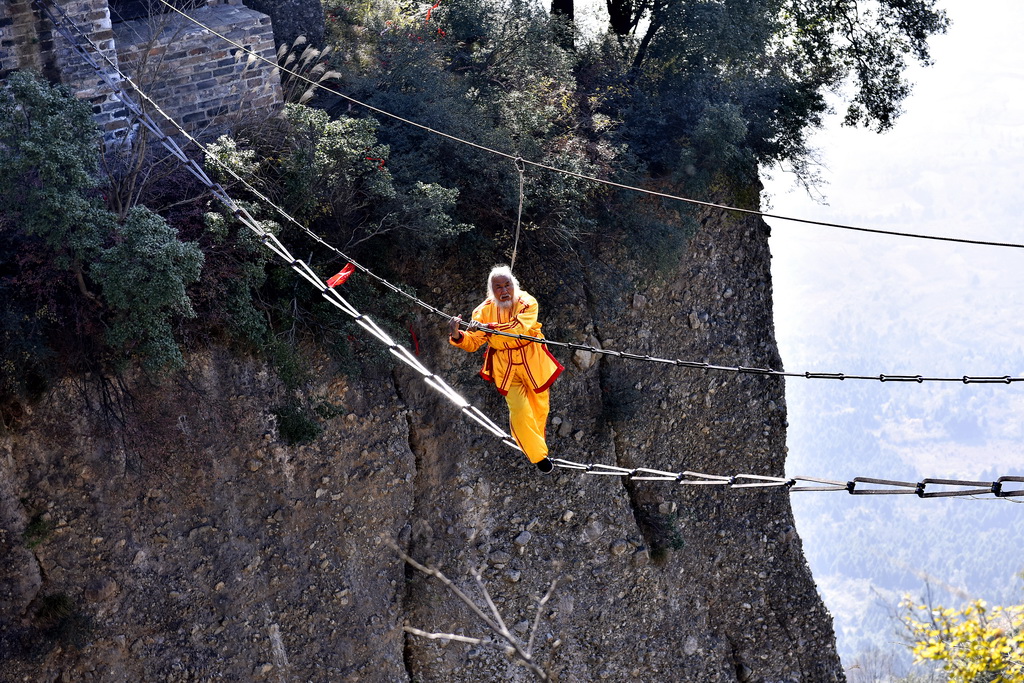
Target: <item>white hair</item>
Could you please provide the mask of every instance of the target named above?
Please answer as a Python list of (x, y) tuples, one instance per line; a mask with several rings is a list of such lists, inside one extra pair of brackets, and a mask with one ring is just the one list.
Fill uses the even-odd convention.
[(496, 300), (493, 290), (492, 284), (493, 280), (496, 276), (500, 276), (507, 277), (511, 282), (514, 288), (513, 297), (513, 301), (518, 297), (520, 290), (519, 283), (517, 279), (513, 274), (510, 267), (506, 265), (496, 265), (491, 270), (488, 276), (487, 283), (487, 296)]

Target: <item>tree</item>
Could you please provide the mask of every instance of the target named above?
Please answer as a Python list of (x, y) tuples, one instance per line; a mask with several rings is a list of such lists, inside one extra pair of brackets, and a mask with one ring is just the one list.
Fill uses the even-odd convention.
[(844, 122), (884, 130), (892, 126), (910, 89), (903, 75), (909, 59), (929, 63), (928, 37), (945, 31), (948, 21), (932, 0), (646, 0), (608, 0), (611, 33), (622, 48), (623, 71), (615, 77), (625, 97), (609, 99), (612, 116), (624, 119), (642, 157), (651, 159), (654, 172), (676, 171), (692, 159), (679, 160), (679, 150), (689, 147), (693, 133), (733, 106), (746, 127), (739, 141), (758, 162), (800, 161), (806, 157), (806, 130), (818, 126), (828, 106), (824, 96), (850, 88)]
[(99, 134), (87, 105), (77, 102), (64, 87), (50, 87), (27, 72), (14, 72), (8, 78), (7, 89), (0, 94), (0, 147), (3, 151), (3, 161), (0, 165), (0, 184), (5, 189), (0, 195), (0, 210), (9, 224), (25, 235), (39, 237), (52, 249), (59, 266), (74, 270), (84, 294), (83, 267), (103, 242), (105, 216), (99, 201), (98, 154)]
[(194, 243), (182, 243), (164, 220), (144, 207), (138, 206), (130, 209), (123, 223), (113, 226), (113, 244), (102, 249), (91, 269), (92, 276), (100, 284), (104, 299), (111, 311), (106, 338), (111, 346), (140, 356), (149, 369), (158, 370), (168, 367), (181, 367), (184, 363), (180, 350), (174, 338), (172, 322), (175, 316), (191, 317), (195, 315), (186, 291), (187, 285), (198, 280), (203, 261), (203, 254)]
[(505, 643), (507, 655), (523, 663), (536, 679), (543, 681), (550, 681), (550, 675), (536, 660), (534, 650), (537, 631), (546, 606), (553, 594), (559, 579), (553, 580), (546, 594), (537, 600), (537, 608), (528, 640), (525, 644), (506, 626), (505, 620), (495, 604), (482, 578), (482, 569), (475, 569), (473, 576), (489, 612), (437, 568), (425, 565), (415, 560), (393, 542), (389, 540), (388, 545), (409, 565), (426, 576), (436, 578), (442, 583), (497, 637), (496, 641), (487, 641), (481, 638), (469, 637), (448, 633), (429, 632), (407, 625), (403, 627), (404, 631), (413, 635), (433, 640), (463, 642), (478, 645), (486, 643), (490, 644)]
[[(4, 242), (16, 248), (0, 256), (0, 289), (6, 290), (6, 319), (23, 330), (26, 316), (42, 321), (46, 330), (33, 329), (41, 355), (59, 345), (58, 338), (70, 336), (101, 337), (104, 327), (108, 352), (123, 359), (136, 355), (152, 370), (182, 365), (182, 358), (173, 334), (173, 320), (192, 311), (185, 286), (197, 279), (203, 258), (197, 244), (182, 242), (162, 218), (141, 205), (128, 210), (123, 221), (105, 207), (99, 168), (99, 135), (87, 104), (75, 100), (65, 88), (50, 86), (25, 71), (10, 74), (5, 91), (0, 92), (0, 186), (0, 226)], [(65, 275), (72, 274), (76, 290), (66, 288)], [(5, 389), (17, 388), (18, 380), (11, 380)]]
[[(591, 175), (606, 176), (604, 166), (617, 155), (615, 150), (590, 131), (596, 125), (578, 103), (573, 51), (562, 46), (571, 43), (572, 34), (564, 17), (551, 17), (542, 6), (520, 0), (499, 3), (453, 0), (436, 9), (427, 24), (423, 15), (389, 14), (389, 4), (376, 5), (364, 16), (338, 15), (365, 24), (362, 59), (333, 64), (343, 74), (344, 90), (358, 99), (398, 115), (510, 155), (508, 160), (386, 118), (380, 118), (379, 138), (390, 150), (387, 166), (398, 186), (424, 181), (459, 191), (452, 215), (458, 222), (476, 227), (475, 237), (505, 236), (514, 225), (519, 209), (519, 175), (513, 160), (517, 156)], [(590, 183), (529, 169), (524, 178), (523, 226), (536, 232), (535, 241), (574, 239), (592, 229), (592, 218), (586, 215), (588, 202), (601, 189)], [(363, 111), (343, 100), (330, 111), (358, 117)]]
[(239, 141), (224, 137), (210, 149), (223, 161), (230, 163), (242, 174), (256, 177), (263, 190), (283, 205), (302, 223), (321, 228), (330, 241), (346, 249), (384, 234), (402, 230), (404, 238), (419, 238), (426, 242), (447, 239), (471, 228), (452, 219), (450, 215), (459, 191), (416, 180), (406, 184), (396, 182), (387, 166), (390, 149), (377, 141), (377, 121), (342, 116), (332, 119), (326, 111), (297, 104), (287, 104), (278, 129), (269, 137), (264, 130), (249, 131), (239, 136)]
[(951, 683), (1024, 683), (1024, 605), (989, 608), (984, 601), (976, 600), (960, 610), (940, 607), (932, 608), (907, 600), (902, 604), (908, 615), (904, 620), (914, 642), (911, 647), (917, 661), (940, 661)]

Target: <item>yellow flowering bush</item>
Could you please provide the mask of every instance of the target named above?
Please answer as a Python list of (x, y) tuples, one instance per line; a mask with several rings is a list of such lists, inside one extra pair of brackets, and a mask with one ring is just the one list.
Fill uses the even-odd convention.
[(928, 660), (943, 662), (943, 668), (951, 683), (1024, 683), (1024, 605), (988, 608), (984, 601), (978, 599), (961, 610), (939, 607), (933, 609), (906, 599), (903, 604), (908, 616), (906, 623), (914, 640), (912, 650), (918, 662)]

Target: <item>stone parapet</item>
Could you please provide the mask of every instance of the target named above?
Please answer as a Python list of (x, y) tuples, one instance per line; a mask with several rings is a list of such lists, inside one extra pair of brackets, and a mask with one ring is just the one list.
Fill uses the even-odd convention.
[[(145, 93), (191, 133), (203, 135), (217, 134), (241, 119), (275, 114), (282, 103), (282, 95), (279, 78), (272, 65), (277, 62), (270, 17), (243, 6), (219, 5), (189, 12), (198, 24), (175, 13), (121, 24), (115, 27), (119, 61)], [(269, 61), (252, 57), (247, 51), (255, 53)]]
[[(202, 27), (176, 13), (158, 14), (142, 19), (112, 24), (108, 0), (58, 0), (55, 4), (75, 26), (75, 39), (91, 42), (100, 52), (94, 58), (117, 79), (115, 67), (123, 71), (170, 116), (182, 123), (191, 134), (219, 134), (237, 120), (274, 114), (283, 101), (279, 78), (273, 67), (276, 55), (270, 17), (234, 2), (212, 2), (189, 13)], [(65, 38), (32, 6), (31, 0), (11, 0), (0, 4), (0, 79), (15, 69), (32, 69), (51, 81), (65, 84), (81, 99), (88, 101), (108, 143), (117, 140), (134, 127), (126, 110), (116, 98), (103, 78), (72, 49)], [(270, 63), (252, 57), (225, 39), (265, 57)]]

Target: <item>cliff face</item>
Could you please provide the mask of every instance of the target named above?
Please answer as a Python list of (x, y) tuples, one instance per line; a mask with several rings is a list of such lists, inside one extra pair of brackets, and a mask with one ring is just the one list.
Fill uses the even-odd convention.
[[(186, 375), (158, 388), (138, 381), (120, 389), (85, 377), (55, 388), (0, 443), (0, 650), (3, 680), (102, 680), (405, 681), (530, 680), (530, 674), (494, 646), (424, 640), (404, 633), (401, 626), (472, 636), (491, 635), (444, 586), (407, 568), (388, 544), (391, 540), (477, 596), (472, 572), (477, 569), (509, 628), (527, 638), (538, 597), (559, 580), (540, 616), (534, 652), (554, 679), (564, 681), (843, 681), (831, 626), (804, 561), (785, 490), (687, 487), (557, 471), (544, 478), (521, 456), (482, 432), (402, 366), (351, 380), (323, 361), (306, 390), (311, 398), (340, 409), (324, 415), (324, 433), (309, 445), (290, 447), (279, 440), (272, 414), (283, 390), (265, 367), (215, 351), (193, 359)], [(523, 285), (538, 298), (548, 337), (660, 356), (757, 367), (780, 367), (773, 335), (767, 228), (761, 221), (709, 214), (680, 256), (661, 269), (632, 260), (612, 234), (568, 260), (520, 250), (517, 270)], [(785, 449), (785, 388), (778, 378), (707, 371), (554, 351), (567, 369), (552, 391), (551, 455), (578, 461), (724, 474), (782, 474)], [(476, 377), (480, 359), (446, 345), (443, 321), (422, 317), (415, 322), (421, 360), (501, 424), (507, 417), (501, 397)], [(408, 264), (406, 276), (427, 299), (465, 316), (479, 300), (490, 263), (469, 264), (454, 257), (425, 276), (424, 264)]]

